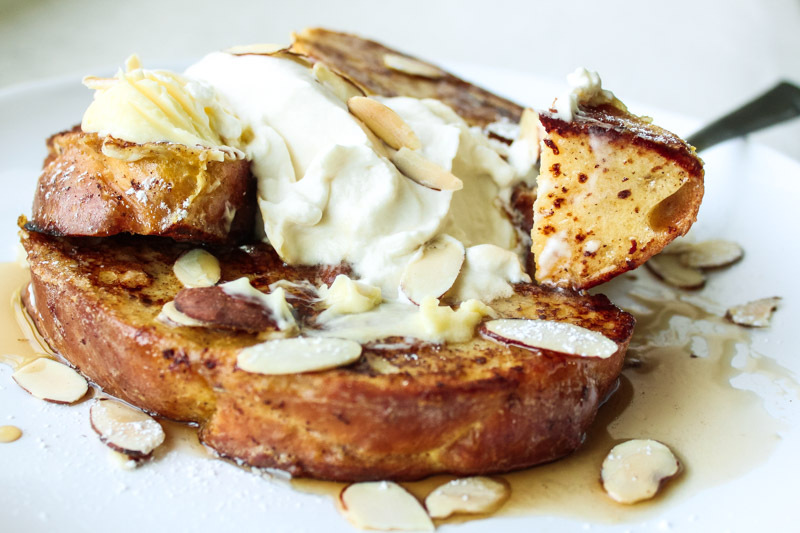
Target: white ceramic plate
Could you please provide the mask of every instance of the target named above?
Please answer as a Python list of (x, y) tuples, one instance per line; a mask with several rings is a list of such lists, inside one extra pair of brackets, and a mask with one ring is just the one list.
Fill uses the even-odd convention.
[[(276, 481), (270, 481), (224, 462), (189, 453), (172, 452), (133, 472), (121, 470), (107, 460), (108, 454), (89, 426), (87, 402), (69, 408), (36, 400), (12, 383), (10, 368), (0, 365), (0, 424), (14, 424), (24, 428), (24, 438), (12, 444), (0, 444), (0, 501), (4, 505), (0, 529), (5, 532), (152, 531), (236, 532), (289, 531), (353, 531), (328, 498), (299, 493)], [(736, 140), (702, 154), (707, 164), (707, 194), (696, 231), (700, 237), (715, 236), (739, 241), (747, 251), (746, 260), (714, 277), (704, 294), (727, 305), (776, 294), (785, 298), (770, 330), (754, 332), (754, 347), (800, 375), (800, 343), (795, 328), (800, 319), (798, 276), (800, 253), (795, 234), (800, 223), (797, 204), (800, 199), (800, 164), (773, 151)], [(440, 527), (450, 532), (609, 531), (796, 531), (797, 479), (800, 473), (800, 434), (795, 427), (783, 433), (776, 451), (759, 467), (726, 484), (716, 486), (662, 509), (645, 521), (624, 522), (610, 527), (562, 517), (500, 517)], [(45, 153), (44, 140), (51, 134), (77, 124), (92, 95), (76, 78), (16, 87), (0, 92), (0, 145), (4, 150), (0, 168), (0, 260), (13, 260), (16, 254), (16, 217), (29, 212), (33, 189)], [(563, 87), (514, 72), (456, 64), (454, 70), (516, 100), (545, 106)], [(633, 110), (654, 115), (657, 123), (686, 135), (695, 122), (633, 105)], [(800, 401), (794, 401), (783, 416), (800, 421)]]

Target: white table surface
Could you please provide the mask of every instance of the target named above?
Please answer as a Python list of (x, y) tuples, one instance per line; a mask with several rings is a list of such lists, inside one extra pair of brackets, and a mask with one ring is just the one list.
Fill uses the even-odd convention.
[[(138, 52), (148, 67), (185, 64), (212, 50), (249, 42), (286, 42), (291, 31), (314, 25), (350, 31), (374, 38), (408, 52), (443, 63), (472, 63), (519, 70), (558, 81), (579, 65), (601, 72), (605, 85), (625, 101), (676, 112), (704, 121), (711, 120), (785, 78), (800, 82), (800, 2), (796, 0), (673, 0), (669, 2), (619, 1), (406, 0), (391, 2), (349, 0), (275, 1), (140, 0), (123, 2), (112, 0), (0, 0), (0, 88), (59, 76), (111, 72), (132, 52)], [(800, 120), (754, 135), (755, 139), (800, 160)], [(531, 101), (524, 104), (543, 107), (550, 102)]]

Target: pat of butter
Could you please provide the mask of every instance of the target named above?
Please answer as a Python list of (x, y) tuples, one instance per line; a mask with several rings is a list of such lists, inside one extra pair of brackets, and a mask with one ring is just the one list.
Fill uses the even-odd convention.
[(323, 287), (320, 291), (323, 301), (329, 312), (336, 314), (343, 314), (362, 313), (371, 310), (382, 302), (381, 288), (353, 280), (345, 275), (339, 274), (329, 288)]
[(235, 116), (222, 107), (213, 88), (206, 83), (163, 70), (146, 70), (142, 68), (138, 58), (134, 55), (127, 60), (125, 72), (121, 70), (111, 79), (86, 78), (83, 83), (96, 90), (93, 101), (84, 114), (81, 126), (84, 132), (91, 132), (138, 144), (167, 142), (210, 149), (212, 160), (223, 160), (226, 156), (240, 158), (243, 154), (227, 144), (237, 142), (242, 132), (241, 124)]

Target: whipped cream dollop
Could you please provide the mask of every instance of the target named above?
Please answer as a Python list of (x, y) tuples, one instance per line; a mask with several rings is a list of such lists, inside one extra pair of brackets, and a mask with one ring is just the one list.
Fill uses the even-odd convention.
[(463, 180), (462, 191), (437, 191), (419, 184), (400, 173), (387, 156), (387, 149), (348, 109), (346, 104), (315, 78), (312, 71), (304, 65), (277, 57), (212, 53), (187, 70), (187, 77), (207, 83), (240, 121), (243, 133), (239, 147), (248, 157), (258, 181), (258, 198), (266, 236), (283, 260), (292, 264), (351, 264), (356, 277), (362, 282), (380, 288), (385, 299), (402, 299), (398, 284), (406, 265), (417, 250), (439, 234), (449, 234), (467, 246), (467, 259), (449, 300), (462, 300), (474, 297), (486, 302), (513, 294), (512, 283), (531, 280), (522, 267), (523, 242), (504, 208), (513, 186), (522, 179), (521, 173), (508, 164), (479, 130), (468, 126), (456, 113), (439, 101), (399, 97), (377, 99), (397, 113), (413, 130), (421, 142), (420, 154)]
[(596, 106), (607, 104), (611, 104), (624, 110), (624, 105), (615, 96), (612, 92), (602, 88), (602, 80), (597, 72), (590, 71), (581, 66), (566, 76), (570, 90), (556, 98), (553, 106), (558, 117), (567, 122), (572, 121), (578, 110), (579, 105)]
[(220, 104), (213, 89), (208, 84), (165, 70), (147, 70), (143, 68), (137, 56), (133, 55), (126, 62), (125, 70), (120, 69), (113, 78), (86, 77), (83, 83), (96, 90), (93, 101), (84, 113), (81, 126), (83, 131), (139, 144), (168, 142), (210, 149), (212, 160), (222, 160), (226, 157), (242, 157), (241, 153), (230, 145), (237, 143), (242, 132), (240, 121)]

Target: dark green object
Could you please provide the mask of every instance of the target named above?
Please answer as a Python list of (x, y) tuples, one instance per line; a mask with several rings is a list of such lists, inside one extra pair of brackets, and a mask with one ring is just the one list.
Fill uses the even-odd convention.
[(800, 87), (786, 81), (783, 81), (762, 95), (705, 127), (688, 137), (686, 141), (700, 151), (724, 141), (763, 129), (800, 116)]

